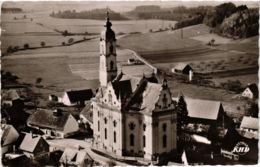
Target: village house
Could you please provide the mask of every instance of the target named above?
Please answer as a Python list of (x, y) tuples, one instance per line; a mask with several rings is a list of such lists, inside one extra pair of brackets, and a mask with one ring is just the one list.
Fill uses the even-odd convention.
[(189, 75), (191, 70), (193, 73), (193, 70), (191, 66), (189, 64), (185, 63), (179, 63), (177, 64), (172, 68), (172, 72), (175, 73), (177, 73)]
[(90, 100), (93, 96), (94, 95), (92, 90), (90, 89), (86, 89), (82, 90), (73, 90), (64, 92), (63, 96), (58, 98), (58, 102), (62, 103), (67, 106), (71, 106), (80, 105), (82, 106), (85, 105), (85, 102)]
[(165, 78), (160, 84), (158, 80), (153, 74), (151, 79), (144, 76), (139, 78), (127, 75), (122, 72), (118, 74), (117, 71), (117, 65), (116, 40), (114, 31), (111, 28), (112, 24), (107, 15), (107, 20), (105, 26), (105, 30), (101, 32), (100, 43), (100, 63), (99, 76), (100, 86), (95, 97), (91, 100), (93, 108), (93, 130), (94, 136), (93, 147), (103, 152), (120, 156), (140, 156), (148, 161), (159, 160), (168, 156), (172, 156), (172, 154), (176, 149), (177, 134), (176, 133), (176, 112), (174, 103), (171, 97), (171, 93)]
[(258, 136), (259, 123), (259, 119), (257, 118), (252, 117), (244, 116), (240, 125), (240, 129), (242, 133), (243, 136), (247, 138), (259, 139), (258, 138), (259, 134)]
[(223, 107), (221, 103), (222, 102), (217, 101), (205, 100), (199, 99), (185, 98), (185, 101), (187, 106), (189, 122), (192, 123), (210, 124), (214, 123), (218, 123), (222, 124), (223, 122), (224, 116), (225, 116)]
[(29, 158), (33, 159), (44, 158), (48, 158), (49, 150), (49, 145), (41, 136), (35, 135), (32, 133), (26, 133), (19, 147), (19, 151), (20, 150)]
[(185, 63), (179, 63), (177, 64), (173, 67), (171, 71), (173, 72), (171, 73), (174, 73), (188, 75), (189, 79), (188, 77), (189, 81), (192, 81), (193, 77), (194, 70), (192, 68), (189, 64)]
[(78, 122), (77, 121), (70, 113), (60, 110), (61, 109), (53, 110), (39, 109), (33, 113), (29, 118), (27, 121), (27, 126), (35, 128), (40, 130), (47, 136), (49, 136), (59, 138), (64, 138), (74, 134), (78, 132), (79, 128)]
[(86, 151), (82, 150), (79, 150), (70, 148), (66, 148), (63, 153), (59, 161), (61, 164), (61, 166), (69, 166), (82, 167), (86, 167), (91, 165), (92, 162), (93, 164), (93, 159), (88, 155)]
[(242, 97), (246, 97), (251, 99), (256, 98), (258, 98), (258, 87), (254, 82), (253, 84), (249, 84), (244, 90), (242, 93)]
[(17, 103), (19, 103), (21, 99), (20, 98), (20, 97), (15, 89), (12, 89), (8, 90), (2, 90), (1, 93), (2, 91), (1, 96), (1, 105), (6, 105), (10, 107)]
[(9, 152), (13, 151), (14, 146), (15, 148), (15, 143), (17, 140), (19, 136), (19, 134), (15, 128), (11, 125), (5, 124), (1, 124), (1, 131), (2, 129), (1, 138), (1, 145), (2, 155)]

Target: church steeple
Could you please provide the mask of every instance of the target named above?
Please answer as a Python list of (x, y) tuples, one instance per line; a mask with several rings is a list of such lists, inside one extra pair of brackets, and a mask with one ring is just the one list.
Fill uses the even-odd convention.
[(116, 41), (115, 34), (111, 27), (112, 27), (112, 23), (110, 21), (109, 12), (107, 8), (106, 18), (106, 22), (104, 26), (105, 28), (105, 30), (101, 32), (100, 43), (100, 61), (99, 78), (101, 86), (107, 86), (107, 83), (111, 81), (116, 77), (117, 73), (117, 69), (116, 52)]

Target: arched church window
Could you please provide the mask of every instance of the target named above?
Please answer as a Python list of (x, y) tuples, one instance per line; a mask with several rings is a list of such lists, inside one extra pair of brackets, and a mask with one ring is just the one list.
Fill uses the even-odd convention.
[(166, 108), (167, 108), (167, 99), (166, 94), (164, 94), (163, 101), (163, 107)]
[(117, 125), (117, 123), (115, 119), (113, 122), (114, 127), (118, 126)]
[(116, 131), (114, 131), (114, 143), (116, 143)]
[(114, 67), (114, 62), (112, 60), (110, 63), (110, 69), (112, 70)]
[(163, 146), (164, 148), (167, 147), (167, 136), (165, 135), (163, 135)]
[(129, 124), (129, 128), (132, 130), (134, 130), (135, 126), (136, 125), (132, 122), (130, 123)]
[(134, 146), (134, 137), (136, 137), (132, 134), (130, 134), (130, 146)]
[(106, 128), (104, 129), (105, 135), (105, 139), (107, 139), (107, 129)]
[(146, 129), (146, 124), (143, 124), (143, 131), (147, 130)]
[(167, 124), (165, 122), (162, 127), (163, 131), (166, 132), (167, 126)]
[(113, 53), (113, 44), (111, 44), (109, 48), (110, 49), (110, 53)]
[(143, 135), (143, 147), (146, 147), (146, 137), (147, 136)]
[(105, 116), (104, 120), (104, 123), (107, 124), (107, 118)]

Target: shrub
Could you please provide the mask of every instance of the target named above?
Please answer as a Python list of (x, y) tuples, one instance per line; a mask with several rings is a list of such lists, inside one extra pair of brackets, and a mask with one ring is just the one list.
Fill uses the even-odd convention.
[(29, 44), (27, 43), (25, 44), (24, 45), (24, 49), (28, 49), (29, 48)]

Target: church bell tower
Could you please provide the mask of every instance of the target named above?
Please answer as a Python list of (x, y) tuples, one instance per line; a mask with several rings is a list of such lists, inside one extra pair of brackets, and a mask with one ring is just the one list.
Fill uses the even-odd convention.
[(100, 43), (100, 60), (99, 77), (100, 85), (106, 87), (108, 82), (112, 81), (117, 75), (117, 71), (116, 50), (116, 40), (114, 31), (111, 29), (112, 25), (112, 24), (109, 19), (109, 13), (107, 10), (107, 16), (105, 26), (104, 24), (105, 30), (101, 32)]

